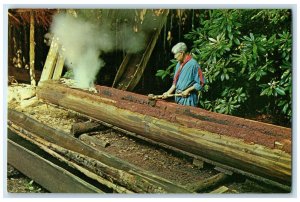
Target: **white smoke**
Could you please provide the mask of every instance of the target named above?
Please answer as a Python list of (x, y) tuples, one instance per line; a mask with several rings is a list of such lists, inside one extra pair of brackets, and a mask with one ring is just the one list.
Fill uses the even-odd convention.
[[(109, 22), (100, 26), (79, 18), (76, 18), (68, 14), (58, 14), (53, 18), (53, 22), (51, 26), (51, 31), (58, 40), (62, 48), (59, 52), (66, 58), (65, 64), (73, 70), (76, 83), (79, 88), (86, 88), (93, 87), (96, 77), (99, 71), (106, 63), (101, 59), (101, 54), (104, 52), (109, 52), (118, 49), (124, 50), (129, 53), (134, 53), (142, 50), (145, 46), (145, 38), (144, 33), (133, 33), (131, 27), (124, 28), (117, 33), (111, 29)], [(123, 36), (121, 45), (116, 37), (118, 34)], [(126, 32), (128, 33), (123, 34), (125, 30), (131, 30)]]
[[(83, 88), (88, 88), (93, 86), (94, 81), (98, 72), (105, 64), (99, 57), (102, 48), (98, 45), (100, 36), (98, 28), (90, 23), (73, 17), (69, 15), (64, 14), (60, 14), (55, 16), (53, 22), (51, 26), (51, 31), (54, 35), (59, 41), (59, 43), (62, 47), (61, 54), (65, 56), (66, 61), (65, 62), (67, 66), (73, 70), (74, 74), (74, 78), (78, 87)], [(103, 44), (110, 48), (112, 44)], [(111, 39), (103, 41), (107, 42), (111, 41)]]

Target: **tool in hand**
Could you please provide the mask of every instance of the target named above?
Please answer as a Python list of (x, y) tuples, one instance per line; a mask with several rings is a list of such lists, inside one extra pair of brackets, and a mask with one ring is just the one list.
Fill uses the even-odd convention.
[(164, 98), (163, 97), (163, 95), (159, 95), (149, 94), (148, 97), (148, 102), (149, 100), (148, 104), (153, 107), (155, 106), (156, 102), (157, 99), (165, 99), (171, 97), (178, 96), (182, 96), (182, 94), (170, 94), (166, 96), (168, 97)]

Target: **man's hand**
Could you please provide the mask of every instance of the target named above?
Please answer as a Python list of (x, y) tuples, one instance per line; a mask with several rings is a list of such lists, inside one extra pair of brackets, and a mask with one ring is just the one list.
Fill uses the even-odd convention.
[(182, 97), (188, 97), (190, 95), (190, 91), (188, 89), (186, 90), (181, 93), (182, 95)]
[(162, 94), (162, 99), (165, 99), (169, 97), (169, 93), (167, 92), (166, 92)]

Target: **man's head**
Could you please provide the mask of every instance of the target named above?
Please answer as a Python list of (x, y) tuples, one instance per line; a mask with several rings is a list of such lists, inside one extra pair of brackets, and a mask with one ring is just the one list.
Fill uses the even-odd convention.
[(181, 42), (178, 43), (174, 46), (173, 46), (172, 50), (171, 50), (174, 55), (174, 57), (177, 61), (181, 61), (182, 62), (184, 58), (184, 56), (187, 50), (187, 47), (185, 43)]

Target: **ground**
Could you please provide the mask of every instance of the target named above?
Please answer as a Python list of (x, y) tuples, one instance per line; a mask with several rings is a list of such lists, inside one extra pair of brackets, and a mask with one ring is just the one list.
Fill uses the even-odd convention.
[(10, 193), (48, 193), (48, 191), (36, 183), (31, 179), (27, 177), (21, 173), (13, 167), (11, 165), (7, 164), (7, 192)]

